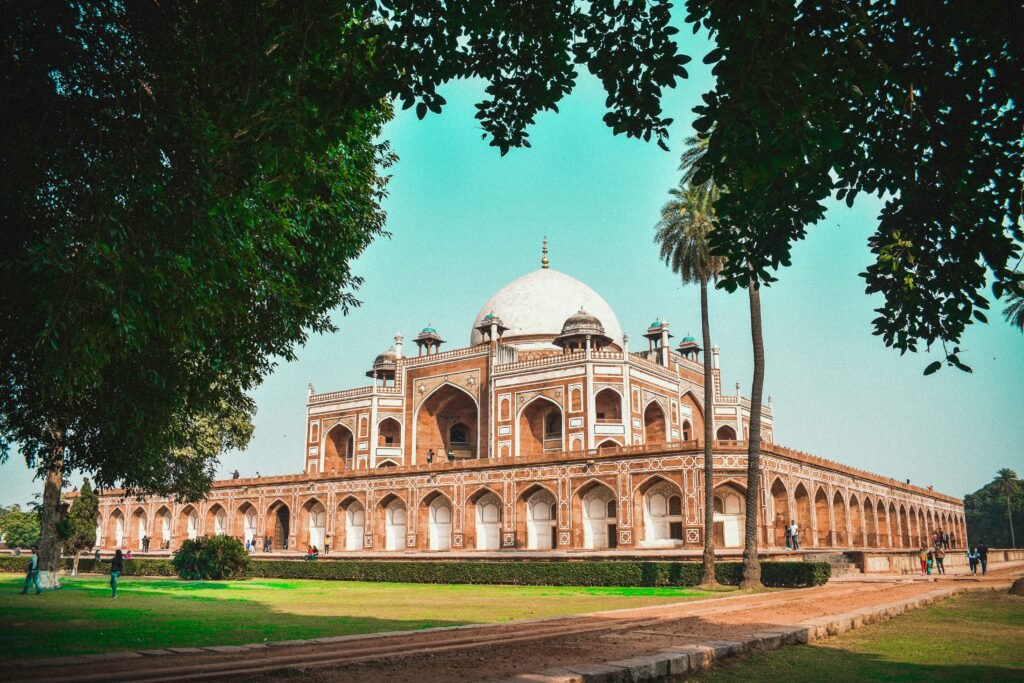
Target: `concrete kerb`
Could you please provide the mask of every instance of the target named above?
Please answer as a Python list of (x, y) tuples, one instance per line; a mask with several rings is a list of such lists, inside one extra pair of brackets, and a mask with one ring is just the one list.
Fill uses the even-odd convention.
[(950, 598), (969, 589), (957, 587), (938, 589), (912, 599), (872, 607), (862, 608), (846, 613), (808, 620), (797, 625), (755, 633), (741, 641), (710, 641), (695, 645), (666, 648), (652, 655), (610, 662), (568, 666), (564, 669), (516, 676), (511, 681), (542, 681), (547, 683), (629, 683), (664, 679), (703, 671), (728, 658), (744, 652), (778, 649), (785, 645), (804, 644), (857, 629), (869, 624), (878, 623), (916, 608)]

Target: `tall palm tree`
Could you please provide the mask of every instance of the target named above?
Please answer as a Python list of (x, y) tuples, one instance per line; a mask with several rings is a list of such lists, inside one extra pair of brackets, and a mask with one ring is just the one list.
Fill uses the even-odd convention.
[(709, 237), (715, 226), (713, 205), (718, 193), (713, 187), (692, 187), (683, 179), (678, 187), (670, 190), (671, 199), (663, 206), (654, 240), (660, 247), (660, 256), (685, 284), (699, 283), (704, 354), (704, 435), (704, 531), (703, 576), (701, 585), (707, 587), (716, 585), (713, 522), (713, 486), (714, 476), (712, 450), (713, 434), (713, 392), (711, 358), (711, 342), (708, 309), (708, 282), (716, 279), (723, 266), (722, 259), (710, 253)]
[(1008, 303), (1004, 310), (1004, 317), (1011, 325), (1015, 326), (1024, 331), (1024, 292), (1020, 291), (1014, 291), (1008, 294)]
[[(761, 418), (764, 376), (764, 354), (760, 299), (760, 284), (756, 277), (751, 277), (747, 287), (749, 300), (754, 367), (750, 401), (746, 506), (743, 563), (743, 573), (740, 588), (752, 588), (761, 586), (761, 571), (758, 555), (758, 521), (760, 476)], [(701, 137), (692, 137), (686, 140), (686, 149), (683, 154), (680, 167), (684, 181), (693, 181), (704, 158), (711, 134)], [(707, 195), (717, 199), (718, 192), (725, 192), (729, 189), (724, 186), (716, 186), (715, 178), (709, 178), (701, 187)]]
[(1012, 548), (1016, 548), (1014, 531), (1012, 522), (1011, 501), (1012, 495), (1017, 492), (1020, 482), (1016, 474), (1013, 470), (1006, 468), (999, 469), (994, 480), (997, 492), (1004, 497), (1006, 501)]

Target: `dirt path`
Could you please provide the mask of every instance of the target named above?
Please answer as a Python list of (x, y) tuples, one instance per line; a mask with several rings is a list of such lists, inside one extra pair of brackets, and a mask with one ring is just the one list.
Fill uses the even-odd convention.
[(649, 653), (668, 647), (735, 638), (745, 634), (914, 597), (943, 586), (1008, 586), (1010, 576), (1021, 573), (1020, 565), (992, 569), (989, 577), (893, 577), (887, 581), (873, 578), (868, 582), (843, 581), (816, 588), (738, 595), (701, 601), (529, 621), (377, 635), (337, 637), (293, 644), (220, 648), (215, 652), (188, 648), (152, 656), (117, 652), (83, 667), (79, 662), (6, 671), (16, 679), (66, 682), (129, 679), (136, 681), (236, 679), (267, 681), (293, 677), (299, 669), (304, 679), (318, 681), (377, 681), (428, 683), (455, 680), (500, 680), (519, 674), (575, 663), (614, 661)]

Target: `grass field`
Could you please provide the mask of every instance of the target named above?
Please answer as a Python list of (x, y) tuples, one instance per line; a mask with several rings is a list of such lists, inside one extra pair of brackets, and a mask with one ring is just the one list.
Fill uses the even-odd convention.
[(791, 647), (738, 659), (720, 668), (702, 675), (695, 680), (720, 683), (761, 680), (808, 682), (833, 681), (1024, 681), (1024, 598), (994, 593), (971, 593), (914, 611), (898, 618), (806, 646)]
[(299, 580), (256, 580), (225, 582), (196, 582), (122, 577), (116, 601), (112, 601), (107, 577), (83, 577), (62, 579), (63, 590), (20, 596), (23, 576), (0, 574), (0, 659), (94, 653), (117, 650), (237, 644), (526, 619), (699, 599), (733, 591), (729, 589), (714, 593), (686, 588), (537, 587), (366, 583)]

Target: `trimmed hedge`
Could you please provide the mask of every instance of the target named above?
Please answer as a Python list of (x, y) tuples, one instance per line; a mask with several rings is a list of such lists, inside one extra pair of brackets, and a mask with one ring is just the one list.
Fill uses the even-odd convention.
[[(476, 561), (467, 562), (339, 561), (304, 562), (261, 560), (251, 562), (246, 576), (262, 578), (309, 579), (391, 582), (592, 586), (691, 586), (700, 583), (703, 567), (698, 563), (618, 561), (508, 561), (498, 562)], [(783, 563), (762, 563), (762, 578), (765, 585), (773, 587), (799, 587), (821, 585), (829, 581), (831, 566), (826, 563), (787, 562)], [(743, 566), (738, 563), (716, 563), (716, 579), (724, 585), (739, 585)]]
[[(426, 561), (373, 561), (351, 560), (306, 562), (294, 560), (252, 560), (244, 575), (249, 578), (308, 579), (354, 581), (420, 583), (546, 585), (571, 586), (691, 586), (699, 583), (702, 573), (700, 563), (682, 562), (598, 561)], [(821, 585), (829, 581), (831, 566), (823, 562), (762, 562), (762, 582), (769, 587), (803, 587)], [(124, 576), (177, 576), (170, 559), (133, 559), (124, 561)], [(716, 579), (723, 585), (738, 585), (742, 574), (742, 564), (719, 562), (716, 566)], [(109, 573), (109, 562), (82, 558), (78, 571), (85, 573)], [(0, 558), (0, 571), (25, 572), (27, 556), (16, 558)], [(65, 558), (65, 568), (70, 569), (71, 559)]]

